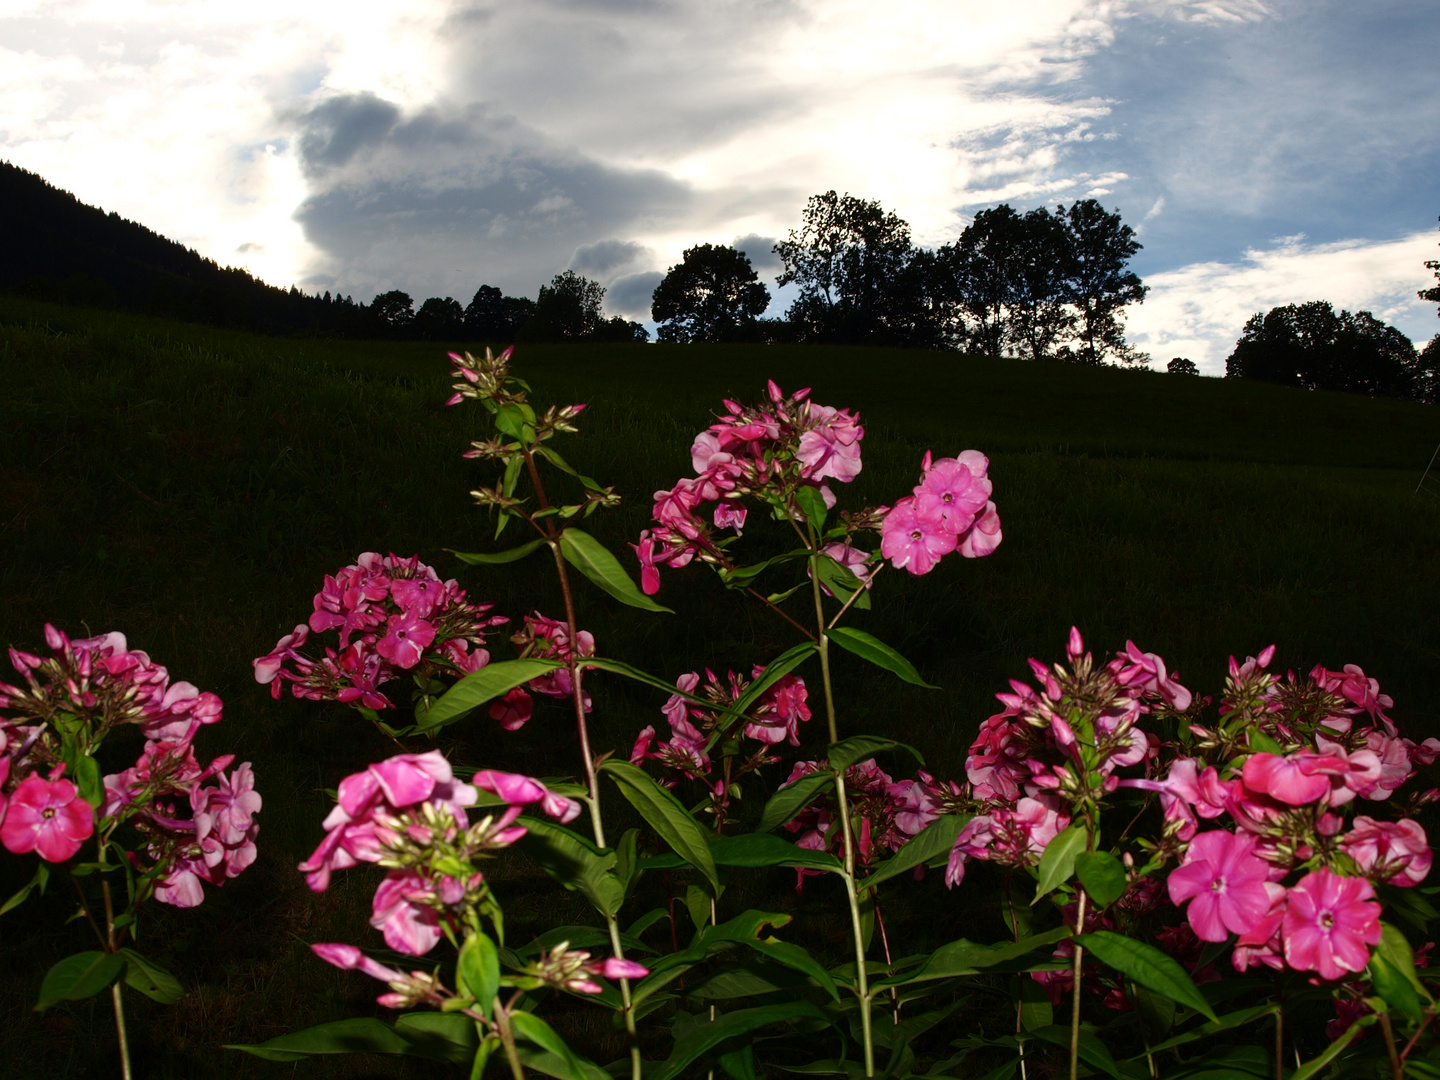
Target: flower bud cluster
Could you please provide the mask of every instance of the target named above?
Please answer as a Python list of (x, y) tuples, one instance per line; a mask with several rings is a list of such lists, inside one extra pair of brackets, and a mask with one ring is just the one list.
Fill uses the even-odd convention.
[[(491, 616), (492, 603), (471, 604), (455, 580), (444, 581), (416, 556), (407, 559), (367, 552), (335, 575), (326, 577), (323, 589), (315, 595), (311, 617), (279, 641), (270, 653), (253, 661), (256, 681), (268, 686), (276, 699), (288, 681), (296, 698), (331, 700), (377, 710), (394, 706), (379, 688), (405, 671), (416, 669), (423, 673), (477, 671), (489, 662), (490, 654), (484, 647), (487, 629), (509, 621), (505, 616)], [(315, 660), (300, 652), (311, 634), (337, 630), (339, 649), (325, 647), (323, 658)]]
[[(134, 864), (153, 885), (156, 900), (188, 908), (203, 901), (202, 882), (218, 886), (247, 868), (256, 858), (257, 813), (262, 803), (248, 762), (226, 775), (234, 755), (223, 755), (202, 768), (192, 746), (200, 728), (221, 721), (221, 698), (185, 682), (171, 682), (167, 671), (139, 650), (130, 650), (122, 633), (75, 640), (48, 624), (44, 633), (52, 654), (47, 658), (10, 649), (10, 657), (25, 686), (0, 685), (0, 844), (13, 854), (34, 852), (47, 862), (68, 861), (99, 828), (107, 841), (121, 823), (133, 826), (142, 837), (144, 856), (133, 854)], [(145, 740), (134, 766), (100, 778), (93, 790), (83, 790), (75, 778), (99, 773), (81, 765), (98, 753), (107, 735), (120, 725), (136, 726)]]

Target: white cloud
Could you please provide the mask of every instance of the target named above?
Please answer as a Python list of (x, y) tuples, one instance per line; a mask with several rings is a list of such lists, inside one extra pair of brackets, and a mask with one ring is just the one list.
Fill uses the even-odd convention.
[(1324, 244), (1305, 244), (1303, 237), (1285, 237), (1270, 248), (1248, 250), (1240, 263), (1202, 262), (1147, 277), (1151, 291), (1142, 305), (1130, 309), (1128, 339), (1161, 367), (1176, 355), (1194, 360), (1204, 374), (1224, 375), (1224, 363), (1250, 316), (1277, 306), (1319, 300), (1329, 301), (1336, 309), (1367, 310), (1386, 323), (1394, 324), (1421, 345), (1438, 331), (1434, 304), (1418, 299), (1416, 292), (1435, 283), (1423, 263), (1436, 257), (1436, 233), (1432, 230), (1395, 240), (1378, 242), (1353, 240)]

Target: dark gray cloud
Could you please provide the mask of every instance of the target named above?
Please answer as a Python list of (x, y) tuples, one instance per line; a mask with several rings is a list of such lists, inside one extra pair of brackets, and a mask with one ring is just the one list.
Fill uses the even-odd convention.
[(648, 271), (623, 276), (610, 285), (607, 291), (604, 305), (607, 312), (643, 321), (650, 319), (652, 296), (665, 275), (657, 271)]
[[(342, 268), (341, 275), (358, 293), (400, 286), (415, 295), (466, 295), (482, 281), (515, 293), (532, 296), (540, 284), (578, 257), (619, 268), (618, 254), (637, 255), (640, 245), (613, 239), (615, 234), (672, 222), (694, 202), (690, 187), (657, 170), (617, 167), (556, 146), (523, 124), (480, 107), (446, 110), (435, 107), (407, 117), (389, 103), (365, 93), (334, 98), (302, 116), (297, 144), (312, 189), (295, 214), (308, 239)], [(334, 267), (316, 266), (313, 273), (333, 272)]]
[(651, 256), (651, 250), (638, 242), (612, 238), (581, 246), (577, 249), (569, 264), (570, 268), (587, 275), (606, 276), (617, 270)]
[(772, 252), (777, 240), (773, 237), (760, 236), (755, 234), (748, 234), (734, 239), (732, 246), (746, 255), (761, 278), (777, 276), (783, 266), (781, 260)]

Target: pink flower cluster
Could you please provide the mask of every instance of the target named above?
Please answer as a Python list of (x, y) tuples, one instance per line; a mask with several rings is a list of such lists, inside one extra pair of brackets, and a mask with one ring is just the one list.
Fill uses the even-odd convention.
[[(941, 782), (922, 769), (915, 780), (895, 780), (878, 766), (871, 758), (845, 769), (846, 792), (852, 820), (858, 823), (854, 843), (861, 863), (867, 866), (902, 847), (944, 813), (954, 812), (965, 797), (960, 787), (950, 782)], [(841, 855), (842, 833), (838, 827), (833, 793), (827, 792), (785, 825), (786, 830), (798, 834), (796, 847)], [(789, 785), (828, 766), (827, 761), (797, 762), (785, 784)], [(797, 890), (803, 885), (804, 877), (820, 872), (798, 869)]]
[[(527, 830), (515, 823), (524, 806), (538, 803), (548, 815), (568, 822), (580, 813), (580, 803), (552, 792), (540, 781), (519, 775), (486, 770), (476, 774), (472, 785), (457, 781), (448, 762), (439, 751), (397, 755), (341, 780), (337, 804), (325, 820), (326, 835), (313, 854), (299, 866), (313, 892), (327, 890), (333, 872), (369, 861), (392, 868), (377, 889), (372, 906), (372, 925), (383, 933), (387, 946), (410, 955), (425, 955), (440, 941), (443, 924), (457, 931), (483, 898), (486, 885), (473, 861), (520, 839)], [(504, 804), (503, 813), (470, 826), (466, 811), (478, 803), (482, 789)], [(456, 874), (457, 866), (469, 868)]]
[[(248, 762), (225, 775), (234, 755), (223, 755), (202, 768), (194, 756), (193, 741), (200, 729), (222, 719), (222, 700), (185, 682), (170, 682), (168, 672), (142, 651), (129, 649), (123, 633), (74, 640), (48, 624), (44, 635), (53, 655), (44, 658), (11, 648), (10, 657), (25, 686), (0, 684), (0, 841), (13, 854), (35, 853), (48, 862), (62, 862), (74, 856), (100, 825), (131, 824), (144, 838), (150, 867), (135, 864), (155, 881), (155, 899), (182, 908), (203, 902), (202, 881), (219, 886), (255, 860), (256, 814), (262, 806)], [(91, 755), (116, 725), (134, 725), (145, 738), (135, 766), (105, 777), (91, 804), (65, 772), (58, 720), (81, 723)]]
[[(575, 644), (571, 643), (567, 624), (544, 616), (537, 611), (533, 616), (525, 616), (523, 627), (511, 638), (519, 649), (521, 657), (548, 659), (565, 664), (595, 655), (595, 642), (592, 634), (584, 630), (577, 630)], [(533, 700), (531, 692), (559, 699), (570, 698), (574, 691), (574, 684), (568, 667), (562, 667), (529, 682), (527, 687), (516, 687), (490, 706), (489, 715), (508, 731), (518, 730), (528, 722), (533, 714)], [(592, 710), (592, 701), (588, 693), (583, 691), (583, 710), (588, 713)]]
[(966, 558), (982, 557), (991, 554), (1002, 541), (1001, 525), (994, 502), (990, 500), (992, 485), (987, 476), (988, 458), (977, 451), (966, 450), (957, 458), (933, 459), (928, 450), (922, 461), (922, 475), (911, 496), (902, 499), (885, 515), (881, 527), (881, 554), (895, 566), (917, 576), (930, 572), (944, 556), (958, 550)]
[[(489, 616), (493, 604), (471, 604), (455, 580), (442, 581), (434, 569), (414, 557), (407, 559), (367, 552), (335, 575), (326, 577), (309, 620), (281, 638), (270, 653), (253, 661), (256, 681), (271, 688), (272, 696), (279, 698), (284, 682), (291, 682), (294, 697), (315, 700), (332, 700), (373, 709), (394, 707), (380, 689), (385, 683), (422, 664), (437, 671), (476, 672), (490, 660), (485, 645), (485, 630), (508, 621), (504, 616)], [(316, 661), (300, 652), (311, 634), (338, 630), (339, 648), (326, 647), (322, 658)]]
[[(854, 413), (808, 401), (808, 388), (786, 396), (772, 380), (767, 385), (769, 402), (756, 407), (725, 400), (726, 414), (697, 437), (692, 447), (692, 463), (697, 476), (680, 480), (672, 489), (655, 492), (654, 527), (641, 533), (635, 549), (641, 565), (641, 584), (647, 595), (659, 591), (659, 566), (683, 567), (695, 558), (717, 562), (723, 557), (714, 531), (734, 528), (738, 534), (746, 522), (747, 510), (740, 500), (750, 495), (795, 515), (795, 495), (801, 487), (817, 488), (829, 507), (836, 503), (827, 481), (850, 482), (861, 472), (861, 441), (865, 432)], [(703, 506), (715, 503), (709, 522), (700, 516)]]

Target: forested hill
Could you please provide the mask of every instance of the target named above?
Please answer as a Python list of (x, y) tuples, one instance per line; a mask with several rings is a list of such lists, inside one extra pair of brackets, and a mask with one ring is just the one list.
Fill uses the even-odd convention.
[(242, 269), (222, 266), (140, 224), (81, 202), (33, 173), (0, 160), (0, 291), (18, 292), (40, 299), (124, 309), (270, 333), (363, 334), (368, 311), (346, 298), (307, 295), (292, 287), (289, 291), (261, 282)]

